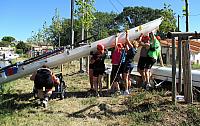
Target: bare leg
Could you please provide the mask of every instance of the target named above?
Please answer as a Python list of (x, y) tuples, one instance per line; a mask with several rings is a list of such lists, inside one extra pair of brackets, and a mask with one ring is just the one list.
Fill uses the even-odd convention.
[(145, 82), (146, 84), (146, 77), (145, 70), (142, 70), (138, 69), (138, 71), (140, 74), (142, 78), (142, 82), (141, 85), (142, 87)]
[(93, 80), (94, 88), (97, 93), (98, 90), (98, 77), (94, 77), (93, 75)]
[(98, 78), (98, 84), (100, 92), (101, 95), (102, 93), (102, 81), (103, 75), (99, 75)]
[(94, 89), (93, 80), (93, 69), (89, 69), (89, 74), (90, 86), (91, 89)]
[(52, 94), (52, 89), (46, 89), (45, 93), (45, 97), (47, 101), (48, 99)]
[(128, 86), (130, 89), (132, 85), (131, 81), (130, 77), (131, 78), (129, 73), (128, 78)]
[(147, 80), (146, 75), (146, 74), (145, 70), (142, 70), (142, 75), (141, 75), (143, 79), (144, 84)]
[(146, 90), (149, 90), (150, 86), (151, 88), (150, 80), (150, 76), (151, 74), (150, 69), (147, 69), (146, 74), (147, 77)]
[(38, 89), (38, 98), (40, 99), (44, 99), (44, 94), (43, 89)]
[(125, 84), (125, 90), (126, 94), (124, 95), (128, 95), (129, 94), (128, 87), (129, 80), (128, 77), (129, 74), (128, 73), (124, 73), (123, 76), (124, 76)]
[(146, 69), (145, 72), (146, 79), (146, 83), (149, 83), (150, 81), (150, 74), (149, 73), (150, 69)]

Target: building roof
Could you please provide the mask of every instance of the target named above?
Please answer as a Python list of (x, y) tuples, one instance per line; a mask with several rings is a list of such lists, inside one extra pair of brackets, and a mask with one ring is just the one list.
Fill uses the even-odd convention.
[[(193, 53), (199, 53), (200, 51), (200, 42), (198, 41), (190, 40), (190, 48)], [(172, 39), (168, 39), (164, 40), (160, 40), (161, 45), (164, 46), (168, 46), (168, 47), (172, 46)], [(176, 40), (176, 49), (178, 46), (178, 40)]]

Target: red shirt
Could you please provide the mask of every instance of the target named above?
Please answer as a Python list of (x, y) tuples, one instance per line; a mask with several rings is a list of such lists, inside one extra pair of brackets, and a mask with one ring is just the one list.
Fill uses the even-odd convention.
[(119, 65), (120, 64), (121, 56), (121, 50), (119, 49), (115, 49), (112, 55), (112, 59), (111, 63), (114, 65)]

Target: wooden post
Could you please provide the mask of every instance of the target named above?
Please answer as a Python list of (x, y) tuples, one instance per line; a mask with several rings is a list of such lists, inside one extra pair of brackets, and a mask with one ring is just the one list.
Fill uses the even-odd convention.
[(186, 68), (187, 72), (187, 76), (186, 74), (187, 78), (187, 84), (186, 82), (187, 86), (186, 85), (187, 88), (187, 96), (188, 98), (186, 100), (187, 103), (193, 103), (193, 99), (192, 84), (192, 80), (191, 69), (190, 54), (191, 54), (190, 49), (190, 41), (188, 40), (186, 40), (186, 50), (187, 54), (186, 57), (187, 55), (187, 60), (186, 64), (187, 70)]
[[(80, 73), (84, 73), (83, 68), (83, 60), (84, 60), (82, 56), (80, 59)], [(84, 37), (85, 32), (84, 25), (82, 22), (82, 29), (81, 36), (81, 40), (85, 40), (84, 39), (85, 35)], [(84, 20), (84, 13), (82, 13), (82, 17)], [(85, 1), (86, 0), (83, 0), (83, 4)], [(84, 43), (83, 41), (82, 44)], [(81, 46), (82, 46), (82, 45), (81, 44)]]
[(176, 101), (176, 53), (175, 49), (176, 51), (175, 43), (175, 39), (173, 36), (172, 41), (172, 100), (176, 106), (177, 99)]
[(187, 103), (193, 103), (193, 99), (192, 84), (191, 66), (190, 57), (191, 52), (190, 51), (190, 43), (188, 38), (190, 37), (190, 39), (198, 38), (200, 37), (200, 33), (181, 32), (180, 32), (171, 32), (166, 35), (170, 38), (172, 38), (172, 53), (173, 57), (172, 58), (173, 62), (172, 67), (172, 87), (173, 92), (172, 97), (172, 101), (175, 101), (176, 104), (175, 98), (176, 96), (176, 78), (176, 73), (175, 68), (176, 70), (175, 57), (175, 46), (174, 37), (180, 36), (186, 40), (188, 40), (182, 45), (184, 46), (183, 49), (184, 49), (183, 52), (183, 72), (184, 92), (184, 98)]
[(178, 86), (178, 90), (177, 88), (179, 95), (182, 91), (182, 38), (180, 35), (178, 38), (178, 55), (179, 59), (178, 57), (179, 61), (179, 80), (178, 83), (179, 81)]
[(188, 82), (187, 77), (187, 69), (186, 71), (187, 67), (186, 64), (187, 58), (186, 54), (187, 56), (186, 47), (186, 43), (184, 40), (183, 47), (183, 60), (184, 58), (183, 63), (183, 74), (184, 78), (183, 76), (184, 88), (184, 98), (186, 102), (188, 97), (187, 94), (188, 94), (187, 91), (187, 80)]

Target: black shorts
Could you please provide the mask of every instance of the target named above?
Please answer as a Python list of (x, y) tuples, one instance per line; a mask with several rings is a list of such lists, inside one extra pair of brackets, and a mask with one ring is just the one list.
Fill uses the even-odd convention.
[(94, 77), (98, 77), (99, 75), (103, 75), (105, 71), (105, 68), (97, 68), (95, 69), (94, 67), (93, 71), (93, 75)]
[(151, 69), (152, 66), (156, 63), (156, 59), (149, 57), (147, 57), (146, 69)]
[(123, 70), (123, 73), (131, 73), (132, 69), (133, 71), (134, 65), (131, 63), (125, 63)]
[(89, 69), (93, 69), (94, 67), (94, 65), (93, 64), (89, 64)]
[(147, 66), (146, 65), (148, 61), (146, 60), (149, 58), (145, 57), (140, 57), (139, 59), (137, 68), (140, 70), (144, 70)]

